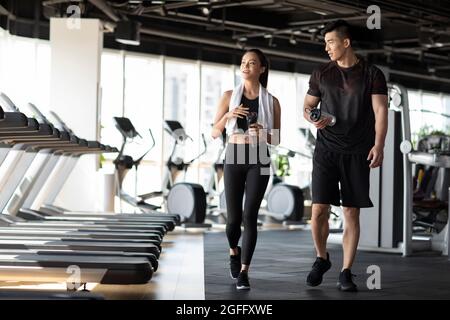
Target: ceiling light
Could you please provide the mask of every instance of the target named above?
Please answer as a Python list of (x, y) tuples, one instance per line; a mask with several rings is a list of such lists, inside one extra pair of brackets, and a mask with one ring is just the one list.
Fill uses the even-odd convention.
[(138, 46), (140, 43), (140, 35), (139, 31), (140, 27), (140, 23), (132, 21), (118, 21), (115, 30), (115, 37), (116, 41), (125, 44)]
[(207, 7), (202, 7), (201, 10), (203, 15), (208, 16), (210, 14), (211, 10)]
[(297, 44), (296, 37), (295, 39), (294, 35), (292, 35), (289, 40), (290, 44), (295, 45)]

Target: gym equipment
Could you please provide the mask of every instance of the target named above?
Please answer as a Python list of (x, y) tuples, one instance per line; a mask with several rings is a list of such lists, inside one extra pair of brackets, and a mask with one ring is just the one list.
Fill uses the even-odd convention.
[[(296, 156), (297, 155), (309, 158), (311, 158), (310, 155), (296, 151), (280, 146), (270, 146), (271, 154), (271, 167), (272, 175), (267, 188), (265, 197), (267, 204), (260, 209), (260, 214), (264, 216), (267, 222), (273, 220), (278, 223), (282, 223), (285, 225), (303, 224), (302, 220), (304, 212), (304, 198), (303, 191), (297, 186), (291, 185), (283, 182), (283, 178), (280, 173), (275, 162), (276, 155), (281, 154), (283, 150), (287, 158)], [(225, 218), (226, 216), (226, 204), (225, 191), (220, 196), (220, 211)], [(244, 194), (243, 203), (245, 200), (245, 196)], [(288, 162), (284, 164), (289, 165)]]
[(167, 208), (169, 213), (176, 213), (180, 215), (185, 226), (193, 227), (198, 226), (209, 227), (209, 224), (203, 224), (206, 214), (206, 195), (202, 186), (198, 184), (182, 182), (183, 183), (176, 183), (171, 189), (167, 197)]
[(418, 233), (419, 231), (431, 233), (440, 233), (447, 224), (448, 216), (447, 207), (448, 209), (448, 195), (447, 191), (450, 185), (450, 169), (437, 163), (438, 157), (442, 160), (442, 156), (449, 156), (450, 152), (449, 147), (450, 137), (444, 134), (434, 134), (423, 137), (418, 143), (417, 151), (424, 153), (431, 154), (435, 157), (433, 164), (428, 165), (418, 162), (414, 165), (416, 174), (414, 178), (413, 185), (414, 190), (413, 195), (413, 221), (414, 233)]
[[(416, 219), (418, 207), (414, 208), (412, 164), (421, 164), (439, 167), (450, 168), (450, 157), (444, 154), (432, 153), (420, 151), (414, 151), (411, 141), (410, 121), (407, 90), (399, 84), (388, 84), (389, 93), (388, 128), (385, 147), (383, 164), (381, 168), (372, 169), (370, 175), (370, 196), (375, 207), (361, 209), (360, 222), (362, 232), (360, 237), (359, 248), (364, 250), (399, 253), (406, 257), (417, 251), (439, 250), (444, 254), (448, 254), (448, 221), (439, 233), (424, 233), (416, 229), (420, 219)], [(341, 243), (342, 234), (330, 234), (330, 242)]]
[[(68, 276), (67, 269), (70, 265), (76, 265), (84, 270), (80, 276), (80, 282), (93, 282), (117, 284), (132, 283), (146, 283), (151, 277), (153, 270), (147, 258), (136, 258), (124, 260), (119, 254), (101, 257), (93, 256), (78, 255), (74, 252), (62, 250), (47, 254), (24, 250), (27, 247), (39, 247), (39, 245), (47, 245), (51, 248), (75, 248), (85, 246), (92, 247), (88, 241), (82, 244), (72, 242), (44, 241), (36, 240), (32, 242), (28, 241), (7, 239), (0, 241), (2, 247), (10, 250), (0, 252), (0, 263), (2, 267), (1, 280), (26, 281), (66, 281)], [(56, 130), (48, 133), (49, 137), (60, 136), (59, 144), (56, 140), (48, 141), (45, 136), (43, 145), (54, 146), (58, 148), (64, 148), (65, 135)], [(18, 135), (23, 142), (29, 139), (31, 146), (39, 141), (40, 130), (36, 132), (33, 128), (28, 128), (27, 138), (23, 135)], [(18, 145), (13, 131), (9, 130), (5, 135), (2, 131), (2, 142)], [(9, 117), (1, 121), (3, 129), (7, 129)], [(6, 164), (10, 167), (11, 163), (6, 156), (3, 161), (2, 170)], [(2, 217), (7, 224), (14, 217)], [(16, 245), (23, 251), (19, 253), (13, 250)], [(2, 180), (5, 186), (11, 179), (5, 180), (3, 173)], [(23, 152), (15, 152), (28, 161)], [(14, 119), (26, 119), (22, 114)], [(75, 146), (75, 149), (81, 151), (82, 147)], [(12, 172), (3, 169), (2, 173)], [(11, 124), (16, 127), (17, 122)], [(13, 174), (10, 178), (16, 179)], [(13, 163), (17, 168), (19, 164)], [(121, 251), (125, 248), (123, 243)], [(25, 120), (21, 125), (26, 125)], [(15, 258), (11, 260), (12, 254)], [(3, 191), (7, 191), (6, 187)]]
[(311, 158), (310, 155), (281, 146), (270, 146), (271, 158), (271, 164), (272, 174), (266, 194), (266, 199), (267, 203), (266, 208), (260, 210), (262, 214), (286, 225), (304, 224), (302, 220), (304, 213), (304, 197), (303, 190), (297, 186), (288, 184), (284, 182), (284, 177), (289, 175), (290, 164), (288, 159), (297, 156)]
[(226, 209), (225, 211), (221, 209), (221, 197), (224, 195), (223, 190), (223, 185), (224, 163), (223, 155), (226, 148), (226, 134), (224, 129), (220, 141), (220, 145), (217, 149), (215, 160), (211, 164), (209, 172), (209, 176), (207, 182), (206, 195), (207, 193), (207, 218), (211, 220), (216, 223), (225, 223), (226, 217)]
[[(21, 223), (14, 215), (20, 203), (17, 199), (27, 197), (28, 201), (30, 194), (30, 187), (42, 191), (46, 189), (40, 186), (35, 174), (40, 174), (39, 179), (48, 168), (54, 166), (49, 160), (40, 161), (36, 158), (28, 170), (14, 193), (18, 197), (13, 197), (14, 201), (8, 201), (12, 206), (7, 205), (7, 212), (14, 216), (2, 217), (2, 221), (10, 226), (4, 235), (0, 236), (0, 244), (12, 249), (0, 250), (4, 254), (24, 254), (23, 250), (14, 249), (18, 244), (21, 248), (26, 247), (35, 248), (24, 253), (33, 253), (35, 249), (45, 253), (55, 255), (65, 254), (69, 252), (66, 248), (77, 249), (76, 256), (89, 257), (94, 261), (96, 256), (107, 257), (135, 257), (144, 258), (151, 264), (152, 270), (156, 270), (157, 264), (155, 254), (159, 254), (160, 247), (155, 234), (138, 233), (149, 227), (148, 220), (144, 219), (147, 215), (132, 219), (122, 216), (120, 221), (116, 215), (111, 218), (90, 216), (73, 217), (45, 217), (50, 223), (43, 224), (42, 221), (31, 223)], [(66, 153), (76, 154), (86, 152), (78, 146), (74, 148), (63, 147), (63, 141), (60, 137), (61, 142), (53, 143), (46, 148), (56, 148), (60, 151), (67, 148)], [(15, 152), (20, 162), (16, 163), (15, 173), (23, 172), (22, 165), (24, 156), (23, 152)], [(109, 151), (118, 152), (114, 149), (104, 150), (104, 146), (90, 142), (85, 146), (102, 152)], [(15, 183), (10, 177), (5, 183), (6, 187), (2, 195), (10, 193)], [(27, 142), (22, 135), (20, 140), (25, 144), (42, 147), (42, 142)], [(37, 218), (38, 214), (30, 210), (25, 210), (27, 218)], [(82, 226), (84, 231), (75, 233), (76, 228)], [(157, 251), (153, 250), (149, 243), (156, 244)], [(90, 223), (81, 224), (82, 220), (89, 219)], [(48, 175), (43, 175), (47, 178), (51, 177), (55, 170)], [(155, 225), (150, 231), (156, 227), (161, 231), (166, 231)], [(28, 149), (26, 155), (34, 156)], [(121, 233), (123, 229), (134, 232)], [(45, 163), (43, 170), (41, 170), (40, 163)], [(29, 171), (32, 167), (36, 168), (34, 173)], [(9, 137), (13, 140), (17, 143), (17, 138)], [(78, 223), (68, 223), (69, 219)], [(154, 253), (146, 253), (149, 248)], [(68, 220), (61, 224), (57, 221)], [(24, 217), (24, 210), (19, 214)], [(119, 247), (119, 251), (110, 251), (115, 249)], [(144, 247), (146, 252), (141, 252)], [(49, 145), (49, 141), (43, 145)], [(33, 229), (38, 226), (39, 230)], [(5, 126), (0, 126), (3, 130)], [(40, 219), (45, 219), (41, 215)], [(128, 281), (125, 277), (123, 281)], [(63, 177), (62, 181), (67, 180)]]
[(206, 141), (202, 133), (203, 150), (197, 155), (188, 161), (185, 161), (183, 156), (180, 157), (179, 154), (184, 155), (180, 150), (185, 146), (185, 142), (192, 139), (185, 131), (183, 127), (178, 121), (172, 120), (165, 120), (165, 124), (164, 128), (175, 141), (169, 158), (166, 164), (163, 182), (163, 187), (167, 186), (170, 190), (167, 197), (167, 209), (169, 213), (174, 213), (179, 214), (186, 227), (209, 227), (212, 225), (203, 223), (206, 215), (206, 194), (203, 188), (200, 184), (184, 182), (175, 183), (180, 172), (183, 171), (183, 180), (185, 181), (188, 167), (197, 159), (201, 157), (206, 151)]
[[(155, 209), (160, 209), (160, 206), (155, 206), (144, 202), (151, 198), (162, 197), (165, 208), (169, 214), (176, 214), (180, 216), (181, 221), (185, 227), (208, 227), (208, 224), (203, 225), (206, 213), (206, 195), (202, 186), (198, 184), (185, 182), (179, 183), (175, 183), (180, 172), (184, 171), (184, 180), (188, 168), (193, 162), (205, 153), (206, 149), (206, 142), (202, 136), (205, 148), (201, 153), (188, 161), (184, 161), (184, 158), (179, 157), (179, 149), (184, 146), (185, 141), (192, 138), (186, 134), (185, 130), (178, 121), (170, 120), (166, 120), (164, 128), (175, 141), (171, 154), (166, 164), (162, 185), (162, 190), (141, 195), (135, 198), (127, 195), (122, 191), (120, 193), (121, 198), (136, 206), (145, 212), (155, 212)], [(131, 156), (123, 155), (123, 151), (128, 140), (140, 136), (129, 119), (125, 118), (115, 117), (116, 128), (120, 131), (123, 137), (123, 143), (118, 156), (115, 161), (120, 183), (122, 181), (128, 169), (134, 166), (136, 167), (136, 180), (137, 178), (137, 169), (139, 164), (143, 158), (154, 146), (154, 140), (150, 129), (149, 131), (153, 142), (150, 148), (138, 159), (134, 161)]]
[(283, 183), (279, 183), (274, 186), (268, 196), (267, 201), (267, 211), (264, 211), (265, 214), (283, 221), (284, 224), (293, 224), (293, 222), (301, 222), (303, 217), (304, 209), (303, 201), (304, 201), (302, 190), (297, 186), (287, 184)]
[[(145, 213), (152, 213), (161, 207), (147, 203), (142, 199), (139, 198), (137, 194), (138, 172), (138, 167), (145, 156), (152, 150), (155, 145), (155, 141), (153, 137), (151, 129), (149, 129), (149, 134), (152, 141), (151, 145), (138, 159), (134, 160), (131, 156), (123, 154), (125, 147), (128, 142), (128, 139), (133, 139), (136, 137), (142, 137), (137, 131), (129, 119), (124, 117), (114, 117), (115, 126), (121, 134), (123, 138), (123, 141), (117, 157), (113, 162), (116, 170), (117, 190), (117, 194), (121, 200), (123, 200)], [(123, 191), (122, 184), (123, 186), (123, 181), (128, 171), (134, 167), (135, 169), (135, 179), (134, 184), (135, 192), (135, 196), (133, 197)]]
[(212, 165), (210, 171), (208, 181), (207, 193), (209, 197), (219, 196), (221, 192), (220, 187), (224, 172), (224, 163), (223, 154), (226, 148), (226, 135), (225, 130), (222, 132), (220, 148), (218, 148), (215, 160)]

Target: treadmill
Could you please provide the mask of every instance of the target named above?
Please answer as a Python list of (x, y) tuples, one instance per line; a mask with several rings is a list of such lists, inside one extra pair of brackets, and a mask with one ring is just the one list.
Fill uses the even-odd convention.
[[(25, 144), (14, 145), (14, 153), (11, 153), (5, 161), (7, 165), (13, 166), (15, 170), (14, 175), (15, 180), (10, 178), (10, 175), (5, 174), (12, 171), (11, 169), (7, 167), (6, 170), (2, 165), (2, 169), (0, 173), (0, 186), (4, 186), (6, 182), (9, 178), (9, 182), (15, 185), (20, 181), (21, 175), (25, 172), (27, 167), (30, 166), (30, 162), (36, 156), (29, 152), (24, 156), (28, 157), (25, 159), (21, 159), (21, 153), (17, 150), (22, 150), (32, 144), (32, 142)], [(98, 217), (98, 218), (89, 219), (89, 224), (99, 224), (100, 221), (103, 220), (109, 224), (114, 223), (118, 225), (129, 220), (130, 224), (135, 223), (135, 224), (140, 223), (138, 224), (146, 223), (145, 228), (148, 229), (154, 229), (162, 233), (166, 232), (168, 228), (171, 229), (174, 227), (174, 221), (169, 221), (164, 223), (164, 221), (150, 221), (143, 217), (125, 217), (122, 219), (107, 219)], [(4, 201), (12, 195), (4, 190), (0, 198)], [(49, 217), (49, 220), (71, 220), (71, 218), (66, 219), (56, 218)], [(32, 172), (34, 170), (36, 175), (41, 167), (38, 166), (37, 168), (32, 168)], [(19, 193), (23, 193), (23, 185), (21, 185)], [(24, 180), (29, 186), (30, 182), (28, 178)], [(73, 217), (73, 220), (82, 220), (84, 219)], [(44, 161), (45, 164), (45, 159), (41, 159), (41, 166)], [(26, 215), (31, 216), (29, 215), (34, 213), (28, 212)], [(95, 149), (99, 147), (99, 145), (94, 145)], [(45, 217), (38, 217), (38, 219), (45, 219)], [(3, 138), (0, 132), (0, 140)], [(39, 142), (34, 142), (34, 144), (39, 144)], [(154, 224), (149, 224), (149, 222), (151, 222)], [(10, 138), (15, 138), (13, 137), (7, 137)], [(20, 170), (17, 168), (20, 167)], [(2, 175), (1, 173), (5, 173)], [(16, 205), (17, 208), (17, 202)]]
[[(40, 210), (51, 215), (60, 214), (64, 214), (72, 216), (84, 217), (88, 216), (91, 217), (104, 217), (105, 214), (90, 212), (71, 212), (59, 207), (50, 204), (55, 200), (58, 190), (55, 186), (58, 183), (50, 184), (51, 188), (41, 194), (47, 197), (45, 200), (41, 199), (33, 204), (28, 203), (24, 206), (26, 207)], [(166, 220), (173, 221), (178, 225), (180, 222), (180, 215), (176, 214), (171, 214), (154, 210), (150, 210), (147, 208), (145, 213), (123, 214), (125, 213), (115, 214), (108, 214), (108, 216), (123, 217), (130, 217), (134, 218), (139, 217), (150, 217), (157, 221)], [(75, 163), (64, 167), (64, 171), (61, 170), (59, 181), (65, 181)], [(56, 119), (58, 127), (69, 130), (63, 121), (53, 112), (51, 112), (52, 116)], [(133, 128), (131, 131), (135, 130), (131, 123), (126, 124), (122, 123), (120, 125), (129, 126)], [(36, 108), (35, 113), (40, 113), (35, 106), (32, 107)], [(117, 117), (115, 121), (118, 121)]]
[[(31, 210), (24, 209), (18, 214), (20, 215), (25, 212), (32, 215), (32, 209), (41, 211), (38, 213), (49, 214), (48, 210), (42, 210), (41, 205), (43, 199), (45, 199), (45, 194), (49, 193), (54, 199), (74, 167), (80, 155), (74, 156), (68, 153), (59, 156), (60, 159), (47, 163), (45, 168), (40, 168), (43, 172), (37, 178), (33, 177), (36, 181), (32, 189), (28, 189), (28, 194), (26, 198), (22, 196), (22, 201), (19, 206), (31, 207)], [(68, 220), (79, 221), (86, 220), (95, 221), (116, 222), (143, 223), (164, 224), (171, 231), (179, 221), (179, 215), (170, 215), (162, 213), (156, 214), (96, 214), (78, 213), (70, 214), (53, 217), (37, 217), (37, 219), (44, 219), (56, 221)], [(31, 105), (35, 112), (41, 115), (40, 117), (45, 118), (37, 109), (34, 105)], [(61, 127), (71, 133), (62, 122)], [(23, 188), (21, 185), (20, 191), (23, 196)], [(113, 151), (117, 152), (117, 148)], [(27, 177), (27, 180), (32, 178)]]
[[(26, 223), (29, 228), (30, 224), (31, 223)], [(34, 227), (34, 225), (31, 226)], [(42, 225), (39, 226), (42, 227)], [(141, 222), (140, 220), (139, 222)], [(144, 222), (143, 220), (142, 222)], [(53, 226), (53, 225), (52, 224), (52, 226)], [(65, 225), (64, 226), (65, 228)], [(48, 237), (48, 234), (47, 235)], [(70, 238), (70, 240), (71, 240), (71, 239)]]
[[(92, 246), (96, 247), (100, 245), (105, 245), (109, 250), (116, 251), (146, 252), (155, 254), (158, 258), (160, 250), (159, 245), (151, 244), (143, 244), (145, 240), (139, 241), (134, 241), (135, 243), (129, 238), (125, 244), (128, 245), (127, 250), (124, 250), (121, 241), (116, 241), (113, 239), (104, 239), (105, 243), (101, 243), (103, 239), (97, 239), (97, 241), (83, 242), (71, 239), (65, 239), (66, 245), (77, 245), (80, 249)], [(0, 174), (0, 184), (3, 188), (3, 192), (0, 196), (0, 202), (5, 203), (4, 199), (7, 199), (11, 192), (11, 184), (14, 185), (16, 181), (19, 181), (24, 170), (23, 167), (30, 164), (30, 158), (32, 160), (36, 154), (31, 152), (14, 152), (12, 156), (14, 159), (13, 163), (15, 164), (14, 173), (10, 175), (8, 179), (5, 179), (6, 174), (1, 176), (1, 172), (5, 171), (4, 167), (10, 163), (7, 157), (1, 167)], [(0, 245), (5, 245), (12, 246), (7, 239), (5, 240), (0, 239)], [(29, 243), (30, 246), (35, 244), (35, 242), (26, 240), (20, 244)], [(25, 224), (30, 225), (26, 222), (16, 222), (15, 225), (20, 226)], [(159, 229), (161, 231), (165, 231), (162, 226), (157, 225), (155, 228)], [(54, 246), (59, 247), (60, 243), (52, 243)], [(22, 148), (22, 145), (27, 146), (27, 143), (19, 144)], [(48, 148), (48, 145), (44, 143), (45, 147)], [(53, 224), (52, 221), (46, 224)], [(40, 227), (42, 227), (42, 222), (40, 222)], [(59, 146), (56, 148), (65, 148)], [(19, 157), (23, 154), (22, 158)], [(6, 172), (10, 172), (7, 169)], [(7, 241), (4, 244), (3, 241)]]
[[(0, 280), (5, 281), (35, 281), (39, 282), (52, 281), (50, 282), (61, 281), (66, 282), (68, 278), (67, 268), (72, 265), (76, 265), (82, 269), (79, 279), (80, 283), (93, 282), (108, 284), (138, 284), (147, 283), (151, 278), (153, 273), (153, 269), (148, 259), (141, 257), (134, 257), (125, 259), (121, 256), (105, 256), (101, 257), (93, 256), (78, 256), (75, 254), (47, 254), (36, 251), (29, 252), (23, 249), (28, 245), (22, 242), (21, 246), (22, 252), (16, 254), (11, 252), (7, 254), (0, 254)], [(0, 127), (4, 127), (7, 119), (11, 115), (9, 114), (5, 120), (5, 114), (2, 109), (0, 113)], [(23, 115), (19, 115), (18, 120), (24, 120)], [(52, 132), (52, 136), (58, 132)], [(9, 247), (8, 242), (6, 246)]]
[[(28, 240), (30, 235), (31, 234), (23, 234), (27, 232), (28, 231), (23, 230), (21, 231), (25, 231), (20, 234), (20, 236), (24, 236), (23, 238)], [(141, 240), (143, 238), (140, 234), (139, 236), (139, 240), (127, 240), (130, 242), (145, 242), (145, 240)], [(50, 237), (54, 237), (61, 236), (61, 234), (54, 234), (56, 233), (51, 234), (47, 233), (45, 236)], [(73, 241), (78, 239), (73, 239), (66, 237), (70, 235), (65, 235), (65, 240), (71, 240)], [(9, 227), (7, 231), (10, 233), (19, 230), (10, 230), (13, 228)], [(105, 238), (105, 236), (109, 236), (105, 234), (106, 235), (95, 235), (99, 238)], [(69, 236), (74, 236), (78, 238), (80, 237), (80, 235), (76, 234), (72, 234)], [(130, 238), (132, 235), (127, 233), (126, 238)], [(89, 235), (87, 234), (81, 236), (89, 236), (92, 235), (91, 232)], [(2, 237), (3, 239), (7, 240), (10, 238), (6, 237)], [(115, 240), (108, 240), (114, 242), (114, 241), (118, 242), (121, 240)], [(118, 234), (114, 234), (114, 236), (121, 236)], [(32, 233), (33, 237), (37, 235)], [(27, 223), (27, 227), (31, 226)], [(155, 235), (152, 237), (154, 238), (157, 236)], [(158, 244), (158, 249), (160, 249), (160, 247)], [(47, 240), (51, 240), (49, 239), (44, 239)], [(41, 236), (44, 234), (40, 234)], [(102, 240), (98, 240), (96, 241), (100, 241)]]

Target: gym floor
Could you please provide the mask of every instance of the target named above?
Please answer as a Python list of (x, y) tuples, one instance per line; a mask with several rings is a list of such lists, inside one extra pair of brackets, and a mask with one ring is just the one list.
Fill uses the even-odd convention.
[[(257, 245), (249, 274), (250, 278), (251, 290), (247, 292), (240, 292), (235, 289), (234, 282), (230, 277), (227, 267), (227, 245), (225, 233), (207, 233), (204, 238), (205, 264), (205, 299), (278, 299), (282, 300), (293, 299), (414, 299), (450, 299), (450, 262), (446, 257), (427, 254), (404, 258), (396, 254), (387, 254), (358, 251), (356, 261), (351, 271), (358, 276), (354, 280), (358, 286), (359, 292), (355, 293), (346, 293), (336, 290), (336, 283), (342, 263), (342, 250), (340, 245), (328, 245), (332, 267), (325, 275), (323, 283), (317, 287), (311, 288), (304, 283), (315, 258), (311, 234), (309, 230), (292, 231), (284, 230), (268, 230), (259, 232)], [(381, 290), (369, 290), (366, 283), (371, 274), (367, 273), (367, 266), (376, 265), (380, 267), (381, 283)]]
[[(119, 289), (112, 286), (97, 285), (92, 291), (104, 294), (107, 299), (152, 299), (175, 300), (247, 300), (258, 299), (262, 300), (335, 299), (383, 299), (387, 300), (400, 299), (450, 299), (450, 262), (447, 257), (432, 253), (416, 254), (412, 257), (404, 258), (397, 254), (392, 254), (358, 251), (352, 273), (356, 274), (355, 282), (360, 290), (356, 293), (344, 293), (337, 290), (335, 286), (342, 261), (342, 250), (340, 245), (328, 245), (332, 267), (326, 274), (323, 282), (320, 286), (313, 288), (306, 286), (305, 280), (315, 258), (310, 230), (259, 230), (258, 240), (250, 272), (250, 282), (252, 287), (250, 291), (236, 291), (235, 280), (230, 279), (228, 265), (228, 247), (224, 231), (190, 232), (178, 229), (165, 238), (163, 252), (160, 258), (160, 267), (149, 284), (144, 286), (123, 286)], [(365, 283), (371, 275), (367, 272), (367, 268), (372, 265), (380, 266), (380, 279), (381, 289), (370, 290)]]
[[(163, 251), (159, 260), (159, 269), (148, 284), (120, 286), (93, 284), (88, 286), (91, 292), (101, 294), (107, 299), (162, 300), (261, 300), (372, 299), (394, 300), (401, 299), (450, 299), (450, 262), (447, 257), (432, 253), (416, 254), (412, 257), (404, 258), (397, 254), (392, 254), (358, 251), (352, 273), (356, 274), (355, 282), (360, 290), (356, 293), (345, 293), (338, 291), (335, 287), (342, 260), (342, 250), (340, 245), (332, 244), (328, 246), (332, 267), (326, 274), (323, 282), (320, 286), (313, 288), (306, 286), (305, 280), (315, 258), (310, 230), (287, 230), (276, 229), (260, 230), (250, 272), (251, 291), (239, 291), (235, 289), (235, 280), (230, 278), (228, 266), (228, 249), (226, 236), (223, 230), (209, 231), (188, 231), (178, 228), (164, 238)], [(365, 284), (371, 275), (366, 270), (372, 265), (380, 266), (381, 289), (370, 290)], [(64, 285), (35, 285), (23, 284), (1, 284), (2, 289), (15, 288), (64, 290)]]

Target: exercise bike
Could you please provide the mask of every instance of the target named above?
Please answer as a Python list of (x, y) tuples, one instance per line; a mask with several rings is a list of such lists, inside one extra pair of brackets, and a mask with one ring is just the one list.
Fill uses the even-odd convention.
[[(164, 130), (169, 133), (175, 142), (172, 149), (169, 159), (166, 164), (163, 182), (163, 187), (169, 190), (166, 200), (166, 208), (169, 213), (175, 213), (179, 214), (186, 227), (210, 227), (211, 225), (204, 222), (206, 214), (206, 194), (201, 184), (185, 182), (187, 170), (192, 163), (206, 153), (206, 143), (204, 135), (202, 133), (203, 150), (191, 159), (187, 161), (184, 160), (184, 153), (179, 151), (180, 148), (184, 148), (187, 141), (192, 139), (185, 131), (181, 124), (177, 121), (173, 120), (164, 120)], [(183, 171), (183, 182), (176, 182), (178, 175)], [(179, 154), (183, 155), (180, 158)]]
[(305, 201), (304, 191), (300, 187), (284, 182), (284, 178), (290, 174), (290, 163), (289, 159), (298, 156), (312, 158), (309, 154), (304, 153), (280, 146), (270, 146), (271, 156), (271, 169), (272, 173), (267, 190), (265, 199), (266, 205), (259, 211), (265, 218), (266, 222), (272, 222), (281, 223), (284, 225), (293, 225), (304, 224), (303, 220), (304, 212), (304, 199)]
[[(206, 199), (203, 187), (197, 184), (184, 182), (179, 183), (175, 183), (180, 172), (184, 170), (184, 177), (189, 166), (205, 152), (205, 149), (198, 155), (187, 161), (177, 156), (177, 150), (188, 139), (193, 140), (185, 132), (181, 124), (177, 121), (166, 120), (164, 129), (175, 139), (175, 142), (170, 156), (166, 164), (161, 190), (139, 195), (131, 196), (124, 192), (122, 188), (122, 183), (126, 174), (133, 166), (136, 168), (135, 185), (135, 192), (137, 184), (137, 170), (140, 163), (147, 153), (154, 148), (155, 142), (151, 130), (149, 132), (152, 142), (150, 147), (142, 156), (135, 160), (130, 156), (123, 154), (124, 149), (129, 140), (138, 136), (142, 137), (136, 130), (131, 122), (128, 118), (118, 117), (114, 117), (116, 127), (123, 136), (123, 143), (118, 156), (114, 161), (119, 182), (118, 185), (118, 195), (121, 199), (134, 206), (146, 213), (161, 209), (169, 213), (176, 213), (180, 215), (181, 221), (185, 227), (208, 226), (203, 224), (205, 218), (206, 206)], [(148, 199), (161, 198), (161, 205), (158, 206), (147, 202)]]
[[(113, 117), (115, 126), (122, 135), (123, 141), (118, 155), (114, 161), (117, 189), (116, 193), (121, 201), (120, 203), (121, 207), (123, 201), (138, 209), (143, 213), (152, 213), (156, 210), (160, 209), (162, 207), (148, 203), (142, 197), (137, 195), (137, 191), (138, 167), (145, 156), (152, 150), (155, 145), (155, 141), (153, 137), (151, 129), (149, 129), (149, 133), (151, 140), (151, 145), (139, 158), (135, 160), (130, 156), (124, 154), (125, 145), (129, 143), (130, 139), (132, 140), (137, 137), (143, 138), (137, 131), (129, 119), (124, 117)], [(134, 197), (130, 195), (123, 190), (123, 182), (128, 171), (134, 167), (135, 169), (135, 179), (134, 183), (135, 193)]]

